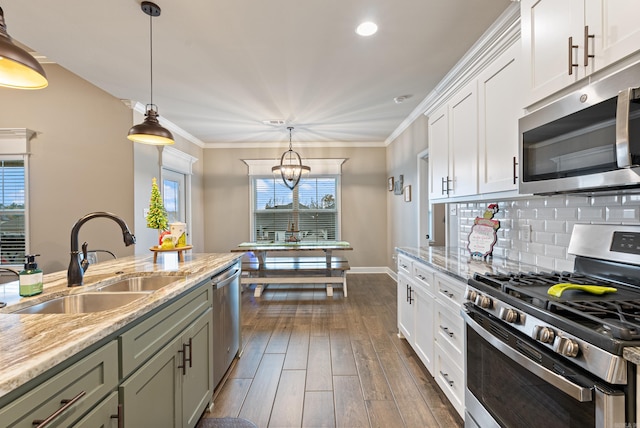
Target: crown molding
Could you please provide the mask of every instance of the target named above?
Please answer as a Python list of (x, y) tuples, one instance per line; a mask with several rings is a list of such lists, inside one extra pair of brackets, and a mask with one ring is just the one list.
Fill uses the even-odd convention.
[(461, 87), (471, 80), (485, 67), (507, 48), (520, 39), (520, 6), (519, 2), (513, 2), (500, 16), (435, 87), (411, 113), (390, 135), (385, 141), (385, 146), (389, 145), (417, 119), (422, 114), (426, 115), (441, 105)]

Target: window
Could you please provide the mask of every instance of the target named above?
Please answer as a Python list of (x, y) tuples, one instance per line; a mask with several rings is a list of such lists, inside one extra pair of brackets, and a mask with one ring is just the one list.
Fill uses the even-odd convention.
[(304, 164), (311, 167), (311, 175), (301, 179), (295, 189), (291, 190), (284, 185), (280, 176), (272, 174), (271, 169), (279, 160), (267, 159), (242, 159), (248, 167), (251, 188), (250, 237), (251, 241), (283, 242), (291, 238), (291, 224), (296, 232), (293, 236), (303, 242), (313, 242), (341, 240), (340, 198), (342, 165), (347, 159), (332, 159), (305, 159)]
[(1, 128), (0, 133), (0, 265), (15, 267), (23, 265), (25, 256), (29, 251), (29, 232), (28, 209), (29, 204), (28, 191), (28, 177), (30, 145), (30, 140), (37, 134), (33, 131), (25, 128)]
[(24, 262), (26, 249), (25, 210), (25, 193), (26, 187), (25, 162), (22, 156), (18, 158), (14, 157), (0, 156), (0, 265), (20, 265)]
[(293, 190), (287, 188), (278, 176), (253, 177), (253, 223), (254, 227), (252, 241), (285, 241), (292, 237), (291, 230), (296, 231), (294, 237), (302, 242), (311, 242), (334, 241), (340, 239), (338, 190), (339, 186), (339, 176), (327, 176), (303, 178)]
[(185, 174), (178, 173), (174, 171), (163, 169), (162, 177), (163, 175), (163, 200), (169, 223), (178, 222), (186, 222), (185, 185)]

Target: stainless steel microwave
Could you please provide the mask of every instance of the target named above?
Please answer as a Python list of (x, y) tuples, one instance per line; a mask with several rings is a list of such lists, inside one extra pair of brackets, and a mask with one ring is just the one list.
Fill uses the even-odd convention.
[(640, 190), (640, 62), (578, 90), (521, 118), (519, 122), (520, 138), (519, 192), (525, 194), (549, 194), (560, 193)]

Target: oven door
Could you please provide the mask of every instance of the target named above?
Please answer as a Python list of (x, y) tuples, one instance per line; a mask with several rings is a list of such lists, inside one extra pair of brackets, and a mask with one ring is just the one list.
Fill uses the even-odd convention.
[(553, 428), (586, 427), (625, 427), (625, 393), (623, 389), (598, 381), (580, 369), (572, 366), (533, 341), (503, 326), (499, 320), (467, 304), (462, 312), (466, 322), (466, 351), (465, 362), (466, 384), (465, 402), (466, 408), (465, 425), (471, 427), (538, 427)]

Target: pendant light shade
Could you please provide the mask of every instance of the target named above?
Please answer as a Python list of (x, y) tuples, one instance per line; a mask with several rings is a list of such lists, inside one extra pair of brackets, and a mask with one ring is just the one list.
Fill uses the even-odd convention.
[(157, 107), (153, 102), (153, 45), (152, 18), (160, 15), (161, 9), (155, 3), (144, 1), (141, 4), (142, 11), (150, 17), (150, 76), (151, 102), (146, 107), (145, 120), (140, 124), (134, 126), (129, 130), (127, 138), (132, 141), (145, 144), (154, 145), (170, 145), (175, 143), (172, 133), (168, 130), (159, 124)]
[(38, 61), (26, 51), (14, 44), (12, 39), (7, 32), (7, 28), (5, 23), (3, 10), (0, 7), (0, 86), (4, 87), (20, 89), (41, 89), (47, 87), (48, 83), (44, 70)]
[(291, 133), (294, 128), (292, 127), (288, 127), (289, 133), (289, 150), (283, 153), (279, 165), (272, 167), (272, 173), (280, 173), (280, 174), (285, 185), (292, 190), (296, 187), (300, 180), (303, 173), (310, 173), (310, 167), (303, 165), (300, 155), (292, 149), (291, 137)]
[(129, 130), (128, 139), (135, 142), (152, 145), (169, 145), (174, 144), (174, 139), (171, 132), (159, 124), (157, 111), (155, 105), (148, 104), (143, 123), (134, 126)]

